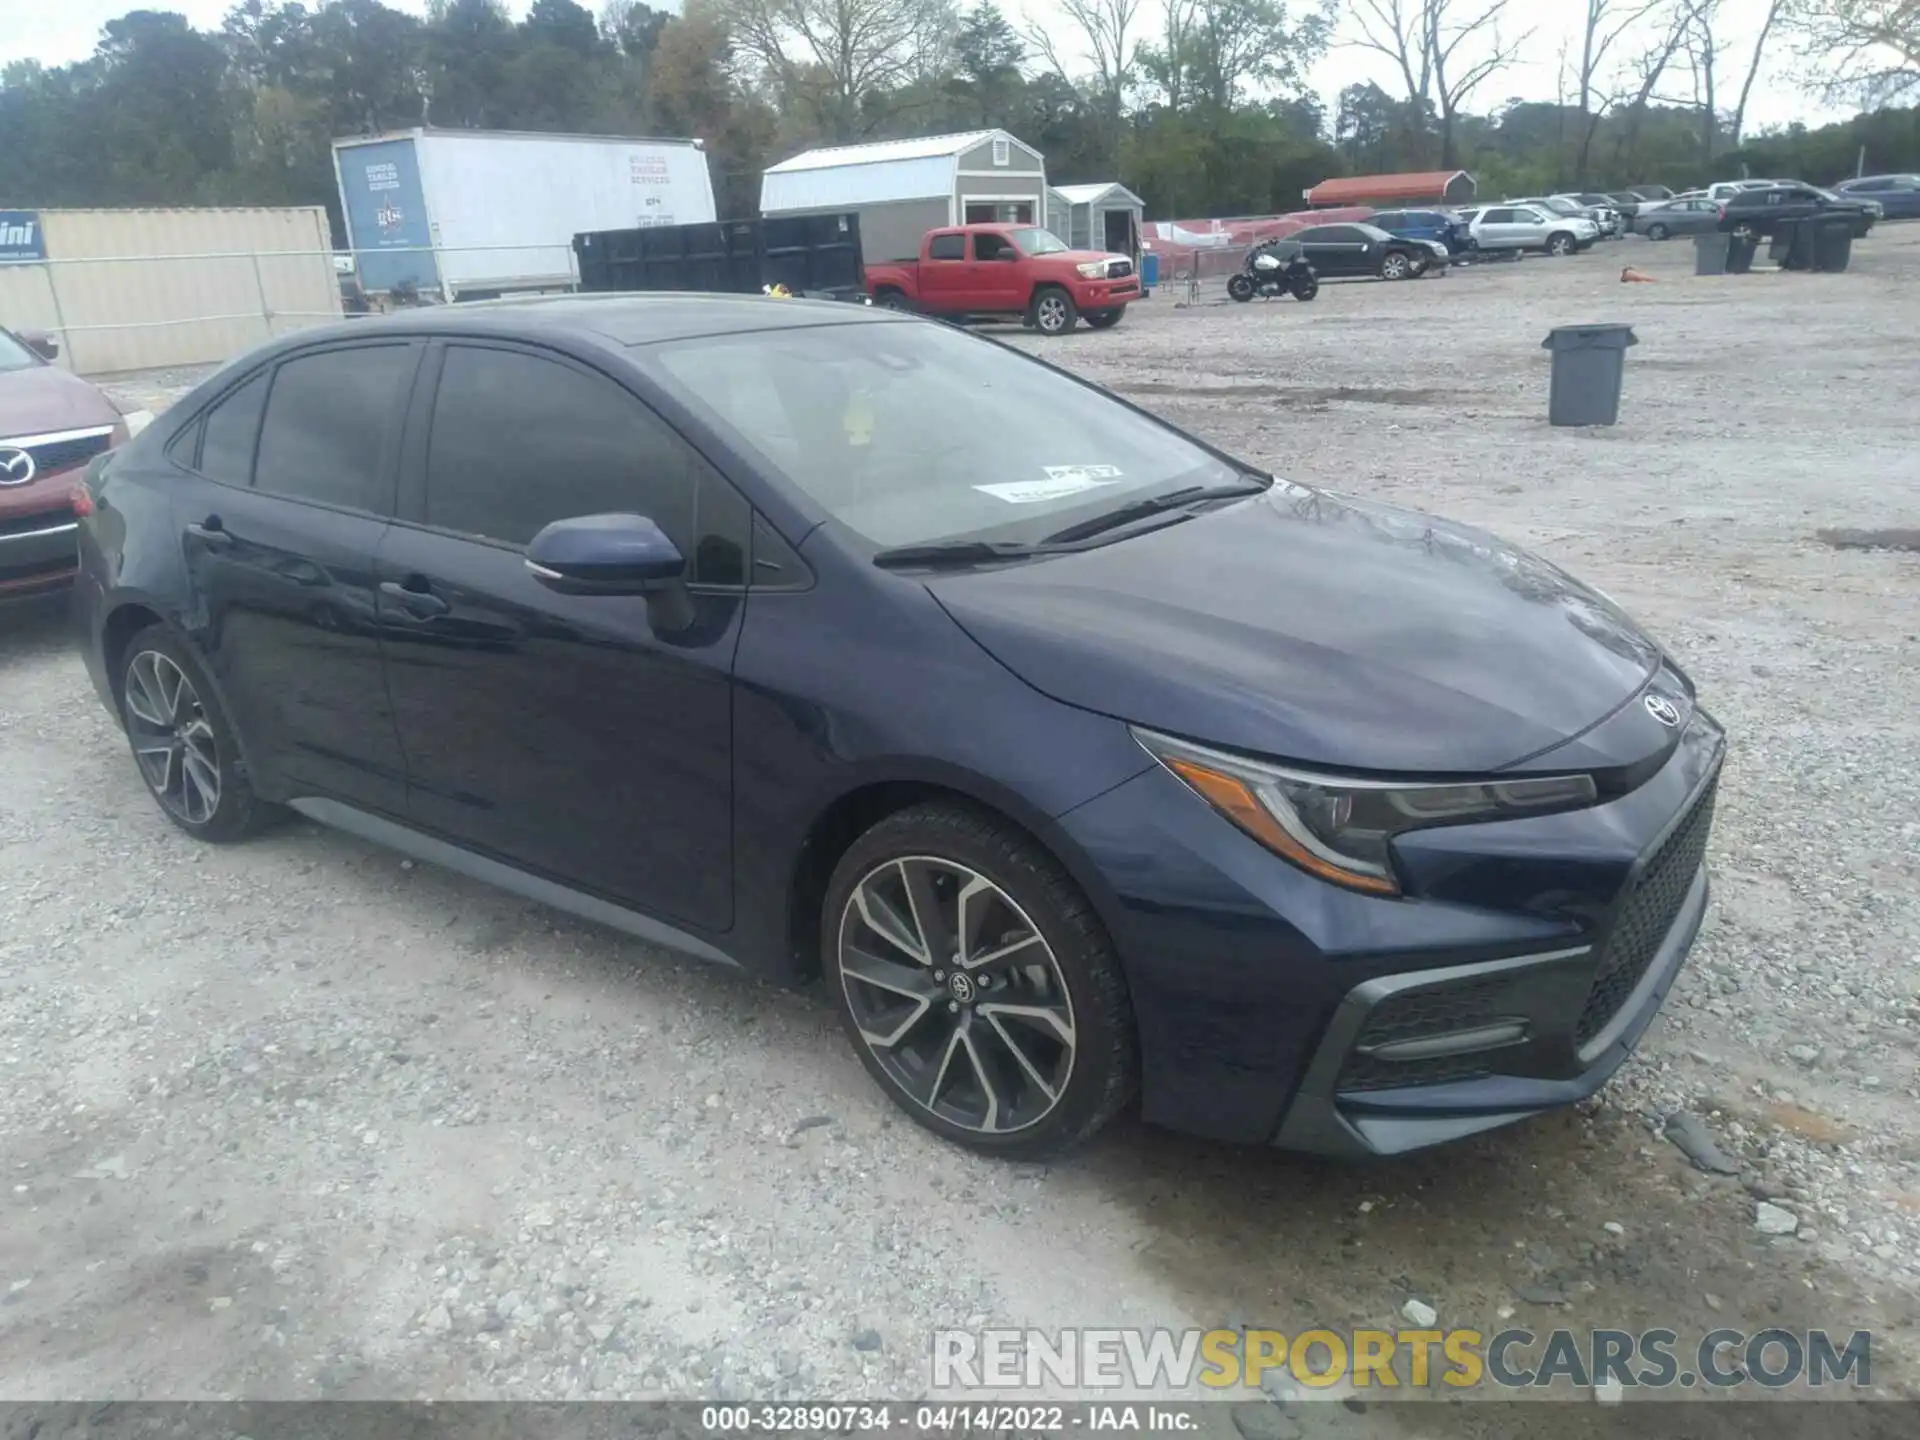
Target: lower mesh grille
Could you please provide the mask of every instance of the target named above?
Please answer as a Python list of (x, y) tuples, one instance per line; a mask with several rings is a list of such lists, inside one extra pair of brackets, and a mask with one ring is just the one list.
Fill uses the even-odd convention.
[(1374, 1090), (1478, 1078), (1488, 1073), (1486, 1051), (1398, 1061), (1369, 1055), (1364, 1051), (1398, 1042), (1471, 1029), (1512, 1015), (1515, 1008), (1507, 1003), (1511, 981), (1500, 975), (1461, 983), (1407, 991), (1387, 997), (1372, 1009), (1346, 1060), (1337, 1088), (1342, 1091)]
[(1585, 1003), (1576, 1030), (1576, 1042), (1582, 1047), (1606, 1028), (1639, 983), (1678, 916), (1704, 856), (1713, 817), (1718, 782), (1716, 777), (1683, 821), (1669, 835), (1641, 873), (1623, 904), (1600, 960), (1597, 977)]

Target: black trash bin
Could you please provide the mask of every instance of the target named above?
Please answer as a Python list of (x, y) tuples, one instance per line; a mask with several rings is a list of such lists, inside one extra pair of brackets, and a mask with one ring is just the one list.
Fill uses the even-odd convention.
[(1549, 411), (1549, 423), (1558, 427), (1612, 425), (1617, 421), (1623, 378), (1625, 349), (1638, 342), (1630, 326), (1623, 324), (1593, 324), (1556, 327), (1542, 344), (1553, 353)]
[(1813, 269), (1825, 272), (1842, 273), (1849, 267), (1854, 224), (1851, 218), (1828, 216), (1817, 221), (1813, 240)]
[(1749, 232), (1737, 232), (1730, 236), (1725, 269), (1728, 274), (1750, 274), (1759, 243), (1759, 237)]
[(1730, 236), (1719, 231), (1694, 235), (1695, 276), (1711, 276), (1723, 274), (1727, 271)]
[(1811, 270), (1814, 266), (1814, 227), (1812, 221), (1800, 220), (1781, 223), (1776, 236), (1776, 244), (1785, 241), (1785, 251), (1779, 258), (1782, 269), (1798, 271)]

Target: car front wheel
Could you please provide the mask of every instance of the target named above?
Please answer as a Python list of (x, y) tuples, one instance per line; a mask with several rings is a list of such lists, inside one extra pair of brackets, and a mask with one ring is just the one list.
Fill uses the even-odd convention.
[(1135, 1090), (1138, 1062), (1130, 1002), (1111, 942), (1085, 897), (1052, 858), (1021, 833), (986, 813), (957, 803), (929, 803), (894, 814), (857, 839), (835, 868), (822, 915), (822, 948), (840, 1015), (864, 1066), (898, 1106), (927, 1129), (975, 1151), (1030, 1160), (1060, 1154), (1093, 1135), (1117, 1114)]
[(135, 636), (123, 654), (119, 678), (122, 719), (141, 777), (168, 818), (191, 835), (214, 843), (240, 839), (262, 827), (277, 811), (254, 795), (237, 742), (208, 678), (189, 648), (165, 627), (153, 626)]
[(1575, 241), (1570, 234), (1562, 232), (1551, 235), (1548, 239), (1546, 248), (1548, 254), (1558, 257), (1570, 254), (1575, 249)]
[(1403, 280), (1417, 273), (1410, 258), (1402, 252), (1388, 252), (1381, 262), (1380, 273), (1382, 278), (1391, 281)]
[(1028, 323), (1043, 335), (1051, 337), (1066, 334), (1074, 328), (1079, 318), (1077, 309), (1071, 296), (1063, 289), (1056, 287), (1046, 287), (1036, 292), (1029, 306)]
[(1666, 225), (1656, 223), (1649, 226), (1646, 232), (1647, 239), (1658, 241), (1667, 239), (1670, 233)]

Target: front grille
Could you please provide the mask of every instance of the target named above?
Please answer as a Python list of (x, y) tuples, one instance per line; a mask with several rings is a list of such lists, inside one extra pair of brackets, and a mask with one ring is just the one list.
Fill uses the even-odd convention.
[(1336, 1087), (1339, 1091), (1375, 1090), (1480, 1078), (1489, 1072), (1485, 1051), (1403, 1060), (1386, 1059), (1362, 1052), (1397, 1042), (1467, 1030), (1516, 1015), (1516, 1007), (1507, 1002), (1512, 984), (1507, 976), (1490, 976), (1460, 983), (1406, 991), (1385, 998), (1371, 1010), (1350, 1051)]
[(1127, 260), (1117, 260), (1109, 263), (1108, 279), (1117, 279), (1129, 277), (1134, 273), (1134, 268), (1131, 262)]
[(1703, 859), (1712, 822), (1718, 782), (1717, 776), (1696, 802), (1695, 807), (1659, 847), (1620, 906), (1617, 919), (1600, 960), (1597, 977), (1582, 1010), (1576, 1029), (1576, 1043), (1583, 1047), (1607, 1026), (1639, 983), (1675, 921)]
[(1346, 1093), (1428, 1085), (1481, 1079), (1490, 1073), (1484, 1054), (1467, 1053), (1405, 1061), (1390, 1061), (1357, 1054), (1350, 1056), (1338, 1086), (1339, 1091)]
[[(109, 447), (111, 437), (109, 431), (103, 430), (99, 433), (43, 444), (24, 447), (33, 459), (36, 475), (44, 476), (81, 466)], [(8, 442), (0, 441), (0, 447)]]
[(69, 506), (63, 505), (57, 509), (29, 515), (0, 518), (0, 539), (39, 531), (73, 522), (74, 514)]

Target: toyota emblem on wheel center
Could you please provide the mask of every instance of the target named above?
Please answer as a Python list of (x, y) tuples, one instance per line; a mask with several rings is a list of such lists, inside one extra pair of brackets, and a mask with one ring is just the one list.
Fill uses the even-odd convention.
[(1673, 727), (1678, 725), (1681, 717), (1678, 707), (1665, 697), (1655, 694), (1648, 694), (1644, 700), (1645, 707), (1651, 716), (1664, 726)]
[(23, 485), (34, 479), (36, 472), (36, 465), (30, 452), (16, 447), (0, 447), (0, 485)]

